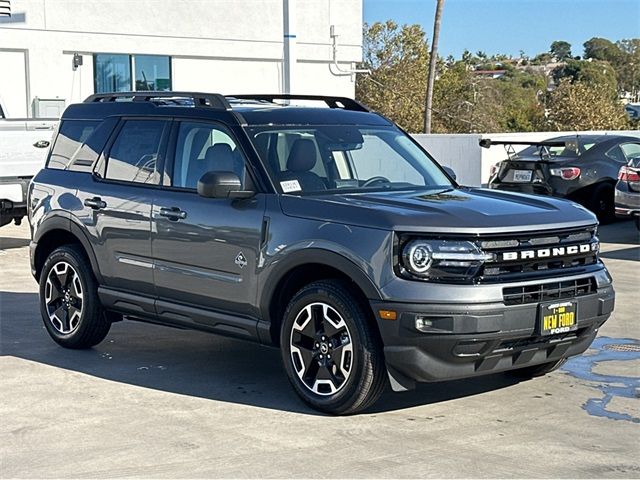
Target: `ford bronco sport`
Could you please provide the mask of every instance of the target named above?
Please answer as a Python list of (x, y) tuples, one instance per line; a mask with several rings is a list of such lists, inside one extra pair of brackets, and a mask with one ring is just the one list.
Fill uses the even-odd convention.
[(528, 378), (556, 369), (568, 357), (585, 352), (615, 306), (611, 277), (598, 257), (597, 222), (593, 214), (575, 203), (558, 199), (460, 186), (414, 140), (388, 120), (348, 98), (280, 95), (227, 96), (188, 92), (133, 92), (94, 95), (64, 111), (47, 163), (30, 184), (29, 215), (33, 238), (30, 247), (33, 276), (39, 281), (41, 313), (49, 335), (66, 348), (88, 348), (104, 340), (113, 322), (127, 318), (233, 336), (280, 347), (286, 371), (296, 393), (313, 408), (336, 414), (355, 413), (373, 404), (389, 382), (394, 391), (412, 388), (413, 384), (509, 371)]

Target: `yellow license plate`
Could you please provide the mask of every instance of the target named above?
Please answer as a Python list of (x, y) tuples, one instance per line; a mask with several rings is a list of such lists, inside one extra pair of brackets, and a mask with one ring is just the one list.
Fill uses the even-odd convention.
[(548, 303), (540, 304), (538, 318), (539, 322), (538, 331), (539, 335), (551, 335), (564, 333), (576, 330), (578, 328), (577, 307), (577, 302), (573, 301), (558, 301)]

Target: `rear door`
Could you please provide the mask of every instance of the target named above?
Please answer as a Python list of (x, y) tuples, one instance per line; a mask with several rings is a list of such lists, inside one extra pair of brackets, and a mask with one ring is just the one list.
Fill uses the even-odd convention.
[[(150, 296), (154, 296), (153, 273), (153, 261), (151, 255), (151, 210), (154, 193), (161, 181), (161, 166), (170, 124), (170, 120), (125, 118), (120, 123), (99, 160), (89, 181), (80, 185), (77, 195), (82, 213), (78, 213), (91, 236), (105, 286), (130, 293)], [(151, 298), (143, 310), (153, 313), (153, 302)]]
[(184, 304), (209, 310), (239, 312), (247, 315), (256, 314), (252, 306), (256, 297), (256, 273), (265, 205), (265, 195), (259, 193), (251, 199), (215, 199), (198, 196), (196, 189), (198, 179), (207, 171), (232, 171), (240, 177), (246, 189), (253, 189), (252, 175), (246, 163), (246, 157), (231, 131), (220, 123), (204, 121), (181, 121), (174, 124), (170, 151), (175, 153), (168, 156), (167, 174), (170, 178), (170, 186), (157, 191), (153, 204), (153, 220), (152, 247), (154, 259), (158, 314), (168, 320), (206, 322), (206, 318), (191, 318), (188, 309), (178, 308), (176, 304)]

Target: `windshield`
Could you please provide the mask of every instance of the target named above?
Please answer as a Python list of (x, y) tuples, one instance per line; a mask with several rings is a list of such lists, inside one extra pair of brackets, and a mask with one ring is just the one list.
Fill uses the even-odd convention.
[(392, 127), (327, 126), (264, 126), (247, 128), (248, 133), (274, 181), (283, 193), (300, 194), (354, 193), (367, 191), (445, 188), (451, 188), (451, 182), (435, 163), (401, 131)]

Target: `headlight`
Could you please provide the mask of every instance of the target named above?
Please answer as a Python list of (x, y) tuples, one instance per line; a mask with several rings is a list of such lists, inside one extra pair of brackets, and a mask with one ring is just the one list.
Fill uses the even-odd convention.
[(403, 243), (400, 262), (402, 273), (423, 279), (455, 279), (462, 280), (473, 277), (484, 262), (495, 259), (492, 254), (482, 252), (477, 245), (469, 241), (414, 239)]

